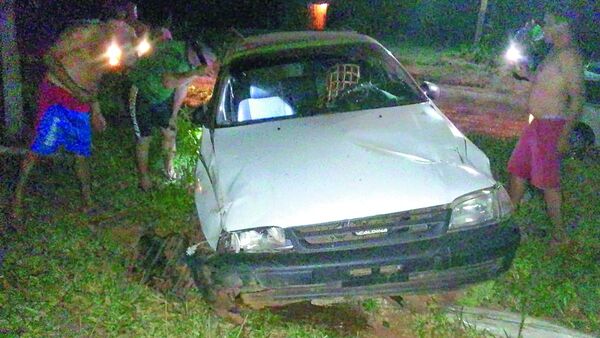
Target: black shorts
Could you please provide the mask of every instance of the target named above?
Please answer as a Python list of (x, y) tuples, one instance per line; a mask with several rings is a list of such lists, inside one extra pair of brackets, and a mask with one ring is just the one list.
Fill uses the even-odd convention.
[(130, 111), (132, 119), (134, 131), (137, 138), (150, 136), (153, 128), (159, 127), (166, 128), (169, 126), (169, 122), (172, 115), (173, 95), (164, 101), (159, 103), (152, 103), (148, 100), (144, 98), (142, 93), (138, 93), (135, 105), (135, 109), (132, 109), (130, 101)]

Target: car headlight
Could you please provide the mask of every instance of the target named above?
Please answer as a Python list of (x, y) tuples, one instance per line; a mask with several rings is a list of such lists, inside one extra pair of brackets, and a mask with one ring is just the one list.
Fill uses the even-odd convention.
[(233, 252), (237, 253), (242, 252), (254, 253), (265, 252), (276, 252), (288, 250), (294, 248), (290, 240), (286, 238), (284, 229), (276, 227), (269, 227), (244, 231), (228, 232), (223, 233), (219, 241), (218, 247), (220, 252)]
[(475, 192), (461, 197), (455, 200), (452, 204), (452, 213), (449, 227), (449, 231), (463, 230), (465, 228), (480, 226), (496, 223), (508, 217), (512, 212), (512, 204), (509, 195), (501, 185), (498, 185), (493, 187)]

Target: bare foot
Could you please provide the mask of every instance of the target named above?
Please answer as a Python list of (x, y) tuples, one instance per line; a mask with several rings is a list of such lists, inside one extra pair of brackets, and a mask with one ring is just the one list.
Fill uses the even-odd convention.
[(549, 244), (549, 253), (551, 254), (555, 254), (560, 247), (564, 245), (569, 243), (569, 240), (566, 234), (567, 233), (560, 232), (556, 232), (551, 235), (551, 238)]
[(238, 309), (236, 308), (227, 309), (223, 308), (215, 308), (215, 313), (220, 317), (224, 319), (237, 325), (243, 325), (245, 320), (244, 319), (240, 314)]
[(142, 190), (146, 192), (150, 191), (153, 187), (153, 183), (152, 182), (148, 176), (140, 178), (140, 180), (139, 185)]
[(177, 173), (174, 168), (169, 168), (165, 170), (165, 175), (167, 179), (172, 181), (177, 180), (180, 178), (178, 174)]

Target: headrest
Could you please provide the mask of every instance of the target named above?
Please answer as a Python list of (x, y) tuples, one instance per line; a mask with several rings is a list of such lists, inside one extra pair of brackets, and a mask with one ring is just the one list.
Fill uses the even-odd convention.
[(251, 84), (250, 89), (250, 98), (257, 99), (271, 97), (276, 95), (266, 88), (261, 88)]

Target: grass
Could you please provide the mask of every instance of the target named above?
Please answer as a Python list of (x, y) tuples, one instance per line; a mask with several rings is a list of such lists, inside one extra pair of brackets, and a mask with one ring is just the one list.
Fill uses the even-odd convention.
[[(299, 321), (274, 311), (247, 311), (243, 328), (234, 326), (213, 315), (205, 301), (193, 293), (183, 300), (166, 296), (141, 283), (130, 271), (135, 264), (140, 231), (150, 227), (163, 234), (191, 231), (198, 227), (190, 188), (199, 133), (184, 118), (180, 126), (178, 168), (184, 179), (175, 183), (161, 182), (154, 192), (145, 194), (138, 191), (133, 158), (133, 136), (128, 128), (116, 128), (96, 137), (92, 163), (93, 189), (99, 212), (91, 217), (78, 213), (79, 195), (70, 162), (44, 162), (34, 170), (27, 196), (26, 234), (4, 234), (0, 240), (0, 248), (6, 251), (0, 269), (0, 332), (22, 332), (24, 336), (125, 336), (276, 337), (331, 337), (356, 335), (319, 321)], [(470, 287), (460, 302), (466, 305), (500, 308), (556, 320), (568, 327), (600, 334), (600, 266), (598, 262), (600, 258), (600, 166), (599, 162), (568, 159), (564, 165), (565, 216), (580, 226), (571, 233), (573, 244), (561, 247), (555, 254), (548, 254), (548, 237), (532, 236), (525, 238), (510, 271), (498, 279)], [(420, 336), (476, 336), (482, 333), (452, 324), (434, 306), (427, 312), (411, 316), (413, 333)], [(516, 140), (497, 140), (486, 136), (472, 135), (472, 140), (489, 155), (495, 176), (505, 184), (509, 178), (504, 167)], [(531, 200), (516, 213), (513, 220), (524, 229), (549, 229), (539, 192), (533, 191)], [(18, 166), (16, 159), (8, 158), (0, 169), (0, 215), (6, 212)], [(150, 158), (152, 170), (157, 173), (162, 169), (156, 141)], [(368, 313), (377, 314), (381, 309), (377, 302), (369, 300), (359, 304)]]
[[(193, 199), (188, 189), (189, 176), (193, 169), (190, 165), (194, 152), (186, 152), (186, 137), (181, 137), (178, 168), (185, 178), (179, 183), (162, 183), (156, 191), (145, 195), (139, 191), (132, 157), (134, 141), (128, 129), (118, 128), (96, 137), (92, 161), (93, 190), (99, 213), (93, 217), (78, 213), (79, 195), (77, 183), (73, 176), (72, 163), (42, 163), (33, 171), (26, 200), (26, 234), (3, 234), (0, 240), (0, 248), (6, 251), (0, 269), (0, 332), (23, 332), (23, 336), (162, 336), (239, 337), (240, 329), (213, 315), (206, 303), (197, 294), (191, 294), (184, 300), (167, 297), (139, 282), (129, 271), (136, 264), (137, 242), (141, 229), (152, 227), (166, 233), (184, 231), (196, 226)], [(247, 318), (246, 328), (252, 330), (252, 337), (278, 336), (311, 337), (327, 337), (336, 336), (335, 332), (318, 326), (300, 325), (260, 312), (252, 312)], [(0, 215), (4, 216), (18, 168), (17, 159), (7, 159), (0, 172)], [(155, 150), (151, 157), (152, 169), (156, 172), (161, 169), (160, 155)], [(153, 149), (159, 149), (159, 143), (155, 142)]]
[(440, 84), (475, 87), (480, 88), (488, 87), (493, 84), (493, 79), (497, 72), (498, 65), (503, 61), (499, 59), (501, 52), (493, 48), (484, 46), (476, 47), (464, 45), (451, 48), (432, 45), (418, 45), (409, 42), (393, 43), (385, 44), (397, 58), (418, 81), (431, 81)]
[[(588, 332), (600, 333), (600, 264), (600, 226), (600, 164), (597, 158), (585, 160), (566, 159), (563, 164), (563, 179), (562, 184), (564, 200), (563, 211), (568, 224), (578, 226), (570, 232), (571, 243), (560, 247), (553, 254), (549, 249), (547, 236), (534, 234), (541, 230), (551, 232), (550, 222), (544, 211), (544, 204), (542, 195), (539, 191), (531, 190), (531, 199), (520, 207), (513, 218), (516, 223), (530, 235), (521, 243), (511, 270), (500, 278), (469, 288), (466, 296), (460, 301), (465, 305), (490, 306), (507, 309), (536, 317), (542, 317), (559, 322), (567, 327)], [(491, 157), (493, 170), (502, 182), (507, 182), (508, 175), (504, 167), (510, 155), (512, 141), (501, 141), (479, 136), (472, 139)]]

